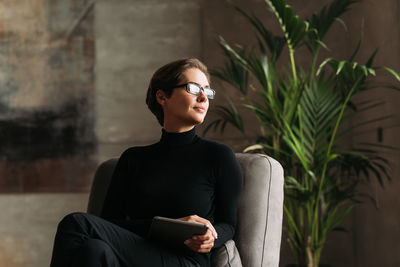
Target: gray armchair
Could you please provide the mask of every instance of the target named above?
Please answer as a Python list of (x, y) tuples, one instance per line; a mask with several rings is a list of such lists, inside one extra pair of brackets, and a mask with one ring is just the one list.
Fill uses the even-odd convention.
[[(243, 172), (243, 188), (238, 209), (238, 223), (234, 240), (230, 240), (223, 246), (218, 249), (213, 251), (212, 258), (212, 267), (222, 267), (226, 266), (233, 267), (278, 267), (279, 261), (282, 227), (283, 203), (283, 170), (280, 164), (275, 160), (270, 157), (260, 154), (251, 154), (237, 153), (236, 155)], [(89, 198), (88, 207), (88, 212), (96, 215), (100, 214), (109, 183), (111, 177), (118, 159), (110, 159), (99, 166), (96, 172)]]

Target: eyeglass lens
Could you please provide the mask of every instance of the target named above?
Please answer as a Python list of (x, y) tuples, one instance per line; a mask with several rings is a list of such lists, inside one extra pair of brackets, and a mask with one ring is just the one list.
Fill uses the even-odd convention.
[(200, 95), (202, 89), (206, 96), (206, 97), (210, 99), (214, 99), (215, 93), (215, 92), (213, 89), (209, 88), (203, 88), (197, 85), (192, 83), (188, 83), (186, 87), (187, 87), (187, 91), (192, 94), (196, 95)]

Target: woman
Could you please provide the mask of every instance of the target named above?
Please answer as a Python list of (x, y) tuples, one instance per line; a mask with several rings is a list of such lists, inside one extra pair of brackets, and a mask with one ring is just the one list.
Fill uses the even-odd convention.
[[(127, 149), (121, 156), (115, 169), (100, 217), (82, 213), (74, 213), (66, 216), (59, 224), (55, 240), (51, 267), (70, 266), (200, 266), (205, 267), (210, 266), (210, 250), (217, 248), (233, 237), (236, 223), (236, 212), (242, 176), (234, 154), (230, 148), (225, 145), (200, 138), (195, 132), (195, 126), (203, 122), (209, 108), (209, 99), (214, 99), (215, 93), (209, 86), (209, 76), (206, 66), (197, 59), (190, 58), (174, 61), (158, 69), (153, 75), (148, 89), (146, 102), (150, 110), (154, 113), (163, 129), (160, 141), (152, 145)], [(151, 221), (154, 216), (168, 217), (205, 224), (209, 226), (206, 234), (194, 236), (186, 241), (180, 246), (156, 243), (146, 239)]]

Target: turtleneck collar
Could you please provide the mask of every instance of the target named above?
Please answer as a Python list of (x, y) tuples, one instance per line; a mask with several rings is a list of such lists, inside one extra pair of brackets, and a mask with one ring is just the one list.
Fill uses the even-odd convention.
[(162, 144), (170, 146), (181, 146), (193, 143), (193, 140), (194, 142), (196, 136), (195, 127), (192, 127), (194, 128), (186, 132), (182, 132), (178, 133), (174, 132), (166, 132), (163, 128), (162, 130), (162, 134), (160, 142)]

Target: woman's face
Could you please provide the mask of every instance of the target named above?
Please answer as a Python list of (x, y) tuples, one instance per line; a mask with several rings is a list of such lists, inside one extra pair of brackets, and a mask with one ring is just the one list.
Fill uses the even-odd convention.
[[(208, 110), (209, 105), (209, 101), (202, 90), (200, 95), (194, 95), (187, 92), (185, 86), (174, 88), (173, 92), (169, 98), (167, 98), (162, 90), (157, 91), (157, 98), (160, 104), (163, 108), (164, 116), (164, 129), (167, 131), (181, 132), (190, 130), (196, 125), (203, 122)], [(205, 74), (197, 68), (192, 68), (185, 71), (182, 79), (178, 85), (185, 84), (189, 82), (194, 83), (204, 88), (209, 87), (209, 83)]]

